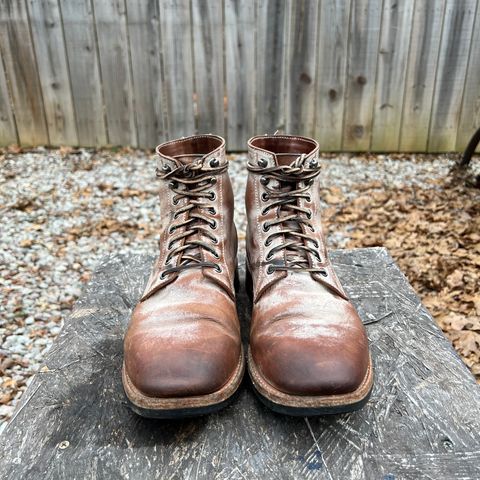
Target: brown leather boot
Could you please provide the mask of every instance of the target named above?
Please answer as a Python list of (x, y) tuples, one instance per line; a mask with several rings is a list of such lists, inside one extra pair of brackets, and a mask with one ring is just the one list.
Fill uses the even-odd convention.
[(124, 343), (123, 385), (134, 411), (147, 417), (170, 418), (208, 413), (223, 407), (237, 390), (242, 378), (244, 367), (239, 323), (236, 310), (234, 281), (236, 273), (237, 237), (233, 219), (233, 197), (225, 153), (225, 142), (221, 137), (203, 134), (165, 143), (156, 148), (162, 166), (156, 171), (160, 181), (161, 222), (160, 227), (160, 253), (143, 295), (130, 320)]
[(256, 390), (262, 400), (275, 411), (295, 415), (312, 415), (344, 412), (360, 408), (367, 400), (372, 387), (373, 378), (366, 333), (359, 317), (344, 291), (329, 261), (322, 231), (320, 215), (318, 145), (315, 140), (294, 136), (260, 136), (250, 139), (246, 203), (248, 220), (247, 239), (247, 281), (253, 294), (253, 306), (249, 358), (249, 372)]

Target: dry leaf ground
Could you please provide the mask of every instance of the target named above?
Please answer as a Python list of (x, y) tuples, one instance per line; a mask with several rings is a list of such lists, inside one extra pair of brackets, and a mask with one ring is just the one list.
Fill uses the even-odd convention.
[(445, 177), (423, 179), (423, 184), (414, 184), (395, 186), (376, 180), (351, 185), (351, 191), (357, 191), (355, 198), (347, 198), (338, 187), (325, 187), (322, 196), (330, 206), (325, 210), (324, 221), (329, 234), (343, 235), (347, 240), (343, 245), (348, 248), (382, 246), (387, 248), (446, 335), (480, 383), (480, 189), (473, 172), (465, 173), (452, 168)]

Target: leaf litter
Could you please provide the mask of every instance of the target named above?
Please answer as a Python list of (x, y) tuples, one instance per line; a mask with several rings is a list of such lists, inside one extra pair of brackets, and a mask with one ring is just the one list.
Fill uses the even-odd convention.
[(324, 223), (330, 237), (335, 234), (344, 238), (343, 247), (349, 248), (382, 246), (387, 248), (442, 330), (480, 383), (480, 191), (475, 174), (463, 173), (453, 166), (445, 176), (435, 178), (427, 177), (422, 185), (412, 184), (396, 186), (377, 180), (351, 185), (351, 190), (356, 192), (355, 198), (347, 198), (338, 187), (325, 187), (321, 195), (330, 206), (324, 211)]

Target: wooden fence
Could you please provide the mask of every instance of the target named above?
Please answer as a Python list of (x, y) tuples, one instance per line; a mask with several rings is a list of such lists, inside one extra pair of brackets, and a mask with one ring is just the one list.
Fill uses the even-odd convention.
[(200, 132), (213, 132), (226, 136), (229, 150), (244, 150), (246, 140), (251, 134), (281, 131), (316, 137), (324, 150), (372, 151), (462, 151), (480, 119), (480, 0), (65, 0), (0, 0), (0, 143), (100, 146), (109, 144), (152, 147), (163, 140)]

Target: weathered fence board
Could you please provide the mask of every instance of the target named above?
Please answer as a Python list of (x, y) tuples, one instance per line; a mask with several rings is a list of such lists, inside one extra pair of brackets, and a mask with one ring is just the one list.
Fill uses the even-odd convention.
[(168, 133), (171, 138), (175, 138), (188, 135), (195, 131), (195, 125), (193, 83), (193, 61), (190, 4), (188, 0), (160, 0), (161, 22), (161, 29), (165, 78), (165, 93), (167, 104), (167, 115)]
[(358, 0), (352, 2), (350, 23), (347, 80), (344, 129), (343, 148), (349, 150), (364, 151), (370, 148), (373, 117), (373, 104), (375, 96), (375, 84), (377, 65), (379, 40), (382, 12), (382, 0)]
[(10, 103), (10, 98), (7, 85), (3, 64), (4, 63), (0, 62), (0, 145), (6, 145), (19, 142), (18, 141), (13, 114)]
[(256, 134), (272, 134), (278, 130), (285, 131), (285, 106), (286, 46), (287, 18), (284, 0), (265, 0), (257, 2), (256, 35), (256, 43), (254, 52), (256, 59)]
[(429, 151), (455, 150), (456, 133), (460, 115), (467, 65), (470, 49), (477, 0), (464, 0), (460, 2), (456, 0), (447, 0), (444, 17), (444, 23), (438, 63), (430, 126), (428, 147)]
[(45, 117), (41, 87), (39, 81), (35, 55), (31, 39), (27, 8), (24, 0), (0, 0), (0, 48), (10, 90), (20, 142), (25, 145), (49, 144), (48, 132)]
[(226, 136), (229, 150), (245, 150), (247, 138), (255, 134), (282, 132), (316, 136), (323, 150), (380, 151), (463, 151), (471, 133), (480, 127), (478, 73), (480, 61), (478, 23), (475, 19), (480, 0), (297, 0), (147, 0), (0, 0), (0, 48), (5, 78), (1, 81), (0, 146), (18, 140), (22, 145), (67, 143), (89, 146), (111, 144), (153, 147), (163, 140), (196, 133), (218, 133)]
[(227, 131), (228, 145), (231, 150), (245, 150), (247, 140), (255, 134), (255, 80), (256, 76), (255, 65), (255, 29), (251, 29), (255, 22), (255, 0), (245, 0), (240, 2), (236, 0), (225, 0), (225, 44), (227, 119)]
[(63, 20), (63, 26), (65, 41), (76, 120), (79, 143), (84, 146), (102, 146), (108, 144), (103, 107), (102, 81), (100, 73), (92, 5), (90, 0), (71, 0), (59, 3)]
[[(138, 146), (145, 148), (160, 143), (167, 138), (165, 124), (162, 88), (162, 82), (160, 54), (161, 55), (159, 27), (160, 20), (159, 4), (157, 0), (142, 1), (134, 0), (126, 0), (127, 13), (133, 80), (133, 94), (135, 101), (135, 112), (138, 131)], [(145, 69), (150, 73), (145, 75)]]
[(133, 93), (126, 16), (126, 8), (123, 0), (93, 0), (99, 51), (100, 67), (102, 79), (109, 143), (115, 145), (137, 145), (137, 138), (135, 116), (133, 104)]
[(286, 103), (285, 112), (286, 124), (285, 131), (294, 134), (313, 136), (314, 132), (315, 108), (315, 82), (318, 23), (318, 0), (289, 0), (286, 7), (288, 24), (287, 49), (286, 63), (288, 67), (286, 71)]
[(398, 0), (384, 0), (383, 14), (382, 18), (377, 77), (376, 83), (377, 87), (373, 117), (373, 122), (371, 150), (376, 151), (397, 151), (399, 147), (401, 117), (405, 87), (406, 67), (410, 43), (413, 10), (414, 2), (398, 2)]
[(348, 54), (348, 38), (351, 4), (351, 0), (322, 0), (318, 31), (317, 64), (317, 79), (315, 108), (316, 112), (315, 125), (315, 136), (318, 140), (322, 150), (341, 150), (342, 146), (344, 110), (346, 87), (346, 69)]
[(400, 141), (400, 151), (427, 151), (428, 137), (437, 64), (445, 7), (445, 0), (425, 0), (415, 3), (409, 55), (407, 62), (407, 72)]
[(42, 89), (45, 112), (49, 135), (50, 143), (54, 145), (73, 145), (78, 144), (77, 131), (68, 70), (61, 17), (57, 0), (28, 0), (28, 4), (32, 37), (36, 55), (38, 72)]
[[(13, 418), (0, 437), (0, 477), (5, 480), (54, 479), (173, 478), (224, 479), (352, 479), (414, 480), (426, 478), (457, 480), (477, 480), (480, 476), (480, 388), (423, 306), (384, 248), (332, 252), (335, 268), (367, 327), (375, 371), (375, 387), (367, 404), (360, 412), (326, 417), (295, 418), (274, 414), (256, 399), (247, 378), (241, 387), (239, 397), (231, 406), (217, 414), (180, 421), (162, 421), (139, 418), (128, 409), (121, 385), (122, 339), (130, 314), (141, 293), (153, 259), (145, 256), (111, 256), (103, 261), (46, 358), (46, 365), (33, 380)], [(244, 339), (248, 337), (250, 309), (243, 287), (237, 301)], [(240, 259), (242, 280), (244, 260)]]
[(193, 2), (192, 20), (193, 24), (193, 33), (195, 84), (196, 99), (198, 112), (197, 131), (202, 132), (223, 135), (225, 131), (224, 76), (223, 45), (223, 0), (212, 0), (208, 2)]
[[(461, 115), (457, 130), (456, 149), (461, 151), (468, 144), (469, 140), (480, 125), (480, 8), (477, 3), (477, 10), (470, 50), (469, 60), (464, 92)], [(480, 145), (477, 150), (480, 151)]]

